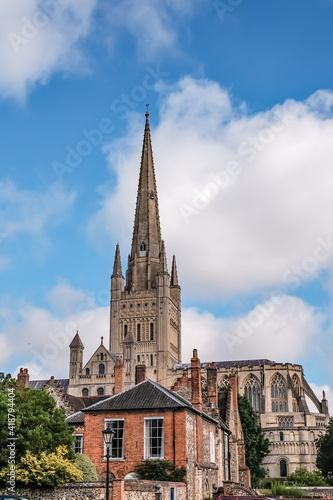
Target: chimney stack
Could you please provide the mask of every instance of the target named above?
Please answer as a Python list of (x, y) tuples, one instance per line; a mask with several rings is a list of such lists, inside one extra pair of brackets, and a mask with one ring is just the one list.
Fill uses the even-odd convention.
[(20, 368), (20, 371), (17, 376), (17, 382), (24, 386), (25, 387), (29, 387), (29, 380), (30, 376), (27, 368)]
[(202, 401), (201, 378), (201, 365), (200, 360), (198, 357), (197, 349), (193, 349), (193, 356), (191, 359), (191, 372), (192, 394), (192, 402), (193, 406), (197, 408), (200, 411), (202, 411)]
[(136, 364), (135, 379), (135, 383), (136, 385), (145, 380), (146, 380), (146, 368), (145, 364), (138, 364), (137, 366)]
[(217, 380), (217, 369), (214, 362), (213, 361), (207, 369), (207, 391), (208, 401), (213, 404), (215, 408), (218, 408), (218, 401)]
[(115, 381), (114, 390), (114, 394), (117, 394), (124, 391), (125, 377), (125, 366), (121, 358), (118, 358), (115, 365), (114, 369)]

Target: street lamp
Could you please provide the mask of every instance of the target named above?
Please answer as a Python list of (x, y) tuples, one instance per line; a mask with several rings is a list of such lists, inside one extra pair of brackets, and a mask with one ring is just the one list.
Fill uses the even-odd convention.
[(106, 486), (106, 500), (109, 500), (109, 468), (110, 450), (112, 442), (113, 439), (116, 433), (114, 430), (108, 427), (108, 428), (102, 431), (103, 436), (106, 447), (106, 453), (107, 465)]

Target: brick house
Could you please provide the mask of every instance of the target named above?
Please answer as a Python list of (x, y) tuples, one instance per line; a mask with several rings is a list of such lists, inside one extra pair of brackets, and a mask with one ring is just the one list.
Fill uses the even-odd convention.
[(132, 388), (124, 391), (124, 365), (120, 362), (116, 365), (115, 390), (116, 394), (87, 408), (69, 417), (67, 421), (75, 427), (75, 434), (83, 437), (83, 452), (88, 455), (95, 465), (99, 476), (104, 477), (106, 469), (105, 452), (102, 431), (110, 426), (116, 433), (112, 443), (110, 470), (115, 479), (124, 479), (133, 474), (136, 465), (147, 459), (171, 460), (177, 467), (185, 467), (187, 471), (187, 498), (191, 500), (211, 496), (214, 485), (220, 485), (229, 478), (229, 439), (230, 432), (226, 424), (222, 421), (216, 408), (212, 408), (210, 413), (203, 411), (200, 371), (200, 360), (193, 356), (191, 368), (192, 392), (190, 401), (175, 391), (169, 390), (149, 379), (145, 379), (145, 365), (138, 365), (136, 372), (136, 385)]

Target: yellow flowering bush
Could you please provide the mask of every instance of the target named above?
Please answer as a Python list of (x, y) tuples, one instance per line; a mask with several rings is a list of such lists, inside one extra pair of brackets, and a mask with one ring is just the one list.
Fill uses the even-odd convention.
[[(66, 446), (61, 445), (57, 447), (56, 451), (48, 454), (44, 451), (37, 456), (28, 451), (16, 466), (16, 480), (26, 485), (31, 484), (38, 486), (43, 486), (56, 487), (68, 482), (77, 482), (83, 480), (83, 474), (72, 461), (67, 458), (68, 451)], [(0, 478), (4, 480), (9, 468), (1, 469)]]

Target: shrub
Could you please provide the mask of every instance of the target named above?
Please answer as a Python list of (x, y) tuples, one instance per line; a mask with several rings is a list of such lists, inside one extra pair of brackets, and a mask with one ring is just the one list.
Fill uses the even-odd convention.
[(272, 482), (271, 489), (271, 495), (274, 497), (282, 496), (283, 497), (296, 497), (298, 498), (304, 496), (304, 495), (303, 491), (299, 488), (295, 487), (287, 487), (285, 484), (276, 482)]
[(186, 474), (186, 469), (183, 467), (177, 468), (173, 463), (169, 461), (155, 460), (148, 460), (143, 462), (136, 466), (135, 471), (139, 478), (140, 479), (147, 480), (166, 481), (183, 482), (185, 478)]
[(83, 476), (82, 481), (85, 482), (93, 482), (98, 481), (98, 477), (97, 474), (96, 469), (93, 463), (87, 455), (79, 453), (75, 455), (75, 463), (78, 469), (82, 472)]
[(321, 471), (317, 470), (311, 472), (304, 468), (297, 468), (294, 473), (288, 475), (287, 479), (287, 483), (300, 486), (327, 486), (327, 482), (323, 476)]
[[(38, 486), (58, 487), (68, 482), (78, 481), (82, 481), (83, 474), (68, 457), (68, 452), (66, 446), (59, 446), (56, 451), (48, 454), (44, 452), (37, 456), (28, 451), (21, 459), (16, 468), (16, 481), (25, 485), (32, 484)], [(0, 473), (0, 479), (5, 480), (9, 468), (3, 468)]]

